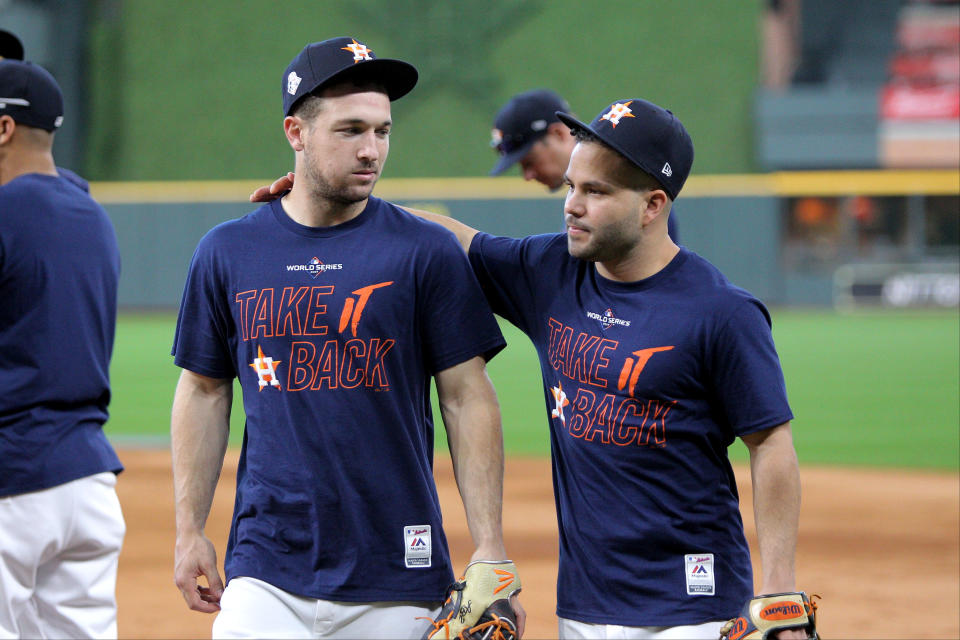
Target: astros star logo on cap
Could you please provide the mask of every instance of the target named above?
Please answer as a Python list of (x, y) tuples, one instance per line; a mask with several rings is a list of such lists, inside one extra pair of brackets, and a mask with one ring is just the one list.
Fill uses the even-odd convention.
[(617, 103), (611, 106), (610, 110), (602, 116), (602, 119), (610, 121), (613, 127), (615, 128), (623, 117), (628, 117), (633, 118), (632, 111), (628, 106), (634, 101), (630, 101), (625, 103)]
[(353, 56), (354, 63), (365, 60), (372, 60), (373, 58), (369, 55), (373, 53), (366, 45), (359, 43), (356, 40), (352, 39), (352, 43), (341, 49), (343, 50), (353, 52)]

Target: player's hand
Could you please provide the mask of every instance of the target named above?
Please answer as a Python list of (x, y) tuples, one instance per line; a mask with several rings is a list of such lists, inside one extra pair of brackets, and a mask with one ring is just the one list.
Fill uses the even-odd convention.
[(295, 176), (294, 172), (289, 172), (284, 176), (280, 177), (268, 186), (262, 186), (256, 189), (249, 197), (250, 202), (269, 202), (276, 199), (282, 193), (291, 189), (293, 185)]
[[(211, 614), (220, 610), (219, 602), (224, 589), (223, 583), (217, 568), (216, 552), (213, 543), (202, 534), (186, 536), (178, 536), (175, 549), (175, 565), (174, 576), (175, 582), (190, 609)], [(206, 579), (207, 587), (198, 584), (198, 580), (201, 576)]]
[(522, 605), (519, 600), (519, 594), (513, 594), (510, 598), (510, 603), (516, 615), (517, 631), (517, 637), (522, 638), (524, 633), (525, 625), (526, 613)]

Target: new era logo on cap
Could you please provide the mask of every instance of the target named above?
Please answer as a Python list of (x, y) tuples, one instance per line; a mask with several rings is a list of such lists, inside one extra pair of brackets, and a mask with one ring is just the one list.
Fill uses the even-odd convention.
[(558, 118), (573, 130), (581, 129), (589, 132), (660, 183), (669, 197), (675, 200), (687, 179), (693, 163), (694, 149), (692, 141), (684, 126), (670, 111), (642, 99), (615, 101), (599, 113), (589, 125), (579, 121), (568, 113), (557, 113)]
[(418, 73), (412, 65), (399, 60), (377, 58), (371, 48), (352, 37), (339, 37), (307, 45), (291, 62), (283, 74), (283, 101), (284, 115), (290, 115), (296, 103), (305, 96), (341, 81), (371, 82), (384, 86), (391, 101), (396, 100), (410, 91), (417, 83)]

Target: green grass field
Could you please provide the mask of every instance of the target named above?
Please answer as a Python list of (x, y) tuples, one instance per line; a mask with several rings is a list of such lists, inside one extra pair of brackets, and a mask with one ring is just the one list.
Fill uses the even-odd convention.
[[(960, 466), (960, 316), (955, 312), (880, 312), (843, 315), (827, 311), (774, 310), (774, 334), (786, 376), (789, 396), (796, 418), (792, 427), (801, 464), (862, 465), (957, 470)], [(122, 314), (119, 322), (112, 371), (114, 396), (106, 432), (118, 445), (167, 442), (171, 399), (179, 372), (169, 355), (175, 321), (173, 314)], [(500, 397), (507, 453), (549, 455), (547, 428), (537, 360), (528, 339), (506, 323), (502, 326), (510, 346), (490, 363), (490, 373)], [(243, 421), (238, 389), (235, 396), (230, 442), (240, 444)], [(735, 460), (746, 460), (746, 450), (739, 442), (730, 451)], [(446, 446), (441, 437), (437, 447)]]

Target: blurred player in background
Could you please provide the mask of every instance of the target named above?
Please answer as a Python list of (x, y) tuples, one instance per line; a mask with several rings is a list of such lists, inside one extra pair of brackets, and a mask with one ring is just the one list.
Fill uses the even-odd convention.
[[(484, 363), (506, 344), (456, 239), (447, 231), (370, 195), (386, 161), (392, 124), (390, 102), (408, 93), (416, 83), (417, 71), (406, 62), (376, 58), (370, 48), (348, 37), (307, 45), (283, 75), (284, 132), (294, 152), (298, 183), (286, 197), (213, 229), (200, 242), (189, 270), (172, 353), (183, 371), (174, 398), (172, 429), (177, 525), (175, 581), (192, 610), (220, 613), (213, 626), (214, 637), (418, 638), (427, 630), (453, 577), (432, 470), (434, 444), (429, 392), (431, 375), (435, 378), (455, 471), (475, 549), (471, 561), (505, 561), (501, 524), (503, 453), (499, 409)], [(203, 532), (227, 443), (233, 377), (239, 377), (247, 420), (238, 474), (234, 517), (225, 562), (227, 586), (223, 589), (214, 548)]]
[(115, 588), (118, 559), (125, 527), (114, 484), (122, 466), (103, 432), (110, 395), (108, 371), (114, 340), (120, 257), (114, 230), (104, 210), (76, 185), (59, 174), (52, 155), (53, 136), (63, 120), (63, 96), (54, 78), (40, 66), (7, 58), (0, 62), (0, 297), (0, 378), (3, 388), (0, 405), (0, 638), (117, 637)]
[[(0, 29), (0, 60), (6, 59), (15, 60), (23, 60), (25, 54), (23, 45), (16, 35), (8, 31)], [(89, 185), (86, 180), (82, 178), (75, 173), (62, 167), (57, 167), (57, 171), (61, 177), (66, 179), (72, 182), (85, 191), (89, 191)]]
[[(417, 212), (455, 231), (494, 310), (530, 336), (539, 356), (551, 433), (555, 495), (560, 535), (557, 611), (560, 638), (717, 638), (724, 621), (735, 617), (754, 593), (750, 555), (743, 528), (734, 474), (726, 450), (738, 436), (749, 448), (762, 573), (761, 594), (794, 591), (794, 563), (800, 501), (800, 483), (784, 380), (772, 339), (769, 313), (760, 301), (730, 283), (712, 264), (670, 240), (666, 221), (693, 163), (693, 144), (685, 128), (672, 113), (637, 98), (614, 102), (587, 125), (562, 112), (557, 117), (574, 132), (577, 141), (564, 177), (567, 192), (564, 210), (567, 232), (516, 239), (486, 235), (446, 216)], [(779, 638), (805, 638), (803, 631), (787, 630)], [(274, 192), (290, 185), (284, 177), (270, 186)], [(261, 189), (253, 197), (268, 197)]]
[[(535, 89), (515, 95), (500, 109), (495, 118), (491, 138), (491, 145), (499, 157), (489, 175), (496, 176), (502, 174), (515, 164), (519, 164), (524, 181), (536, 180), (554, 192), (564, 186), (564, 175), (576, 141), (569, 128), (562, 123), (555, 114), (559, 112), (571, 112), (568, 102), (556, 93), (547, 89)], [(679, 242), (676, 211), (672, 211), (668, 221), (668, 233), (675, 242)]]

